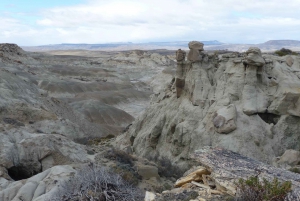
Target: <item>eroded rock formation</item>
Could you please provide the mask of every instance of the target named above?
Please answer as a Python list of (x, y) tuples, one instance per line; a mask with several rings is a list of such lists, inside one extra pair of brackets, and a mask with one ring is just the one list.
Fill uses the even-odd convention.
[(270, 164), (274, 158), (280, 156), (288, 149), (300, 150), (300, 78), (300, 56), (290, 56), (294, 61), (291, 67), (285, 62), (285, 58), (279, 57), (269, 54), (262, 54), (258, 48), (253, 47), (244, 53), (230, 53), (219, 54), (202, 52), (203, 46), (198, 42), (189, 43), (190, 50), (187, 60), (178, 62), (175, 84), (162, 90), (143, 115), (138, 117), (128, 131), (117, 139), (118, 146), (125, 147), (131, 147), (136, 154), (146, 157), (150, 157), (158, 154), (167, 157), (183, 168), (188, 167), (189, 154), (204, 146), (220, 147), (225, 148)]

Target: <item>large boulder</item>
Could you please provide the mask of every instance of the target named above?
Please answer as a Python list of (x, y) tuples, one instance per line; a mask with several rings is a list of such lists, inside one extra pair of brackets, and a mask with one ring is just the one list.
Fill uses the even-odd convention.
[(289, 56), (286, 58), (286, 62), (289, 67), (292, 67), (293, 63), (294, 65), (294, 61), (293, 57)]
[(201, 51), (203, 51), (203, 48), (204, 44), (200, 42), (196, 41), (190, 41), (188, 45), (190, 49), (189, 54), (188, 52), (188, 57), (187, 57), (189, 61), (194, 62), (201, 61), (202, 59), (201, 55), (200, 54)]
[(198, 50), (199, 51), (203, 51), (204, 49), (203, 48), (204, 44), (200, 42), (196, 41), (192, 41), (188, 43), (188, 47), (191, 49)]
[(286, 150), (285, 152), (280, 158), (278, 162), (278, 164), (286, 164), (291, 166), (300, 165), (300, 151), (294, 150)]
[(246, 52), (246, 60), (244, 62), (245, 64), (249, 65), (258, 66), (256, 67), (261, 67), (265, 64), (265, 60), (263, 59), (262, 54), (260, 49), (256, 47), (250, 47)]
[(227, 134), (233, 131), (237, 128), (236, 124), (236, 120), (237, 116), (236, 115), (236, 110), (235, 105), (232, 104), (224, 108), (219, 109), (215, 114), (215, 119), (214, 117), (213, 122), (217, 132)]

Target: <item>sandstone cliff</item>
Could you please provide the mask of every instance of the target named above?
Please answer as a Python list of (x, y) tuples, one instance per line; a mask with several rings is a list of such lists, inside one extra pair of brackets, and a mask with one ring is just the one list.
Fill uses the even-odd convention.
[(262, 54), (258, 48), (250, 48), (246, 53), (230, 53), (219, 55), (215, 53), (206, 53), (202, 51), (203, 44), (195, 42), (189, 44), (190, 50), (187, 61), (184, 53), (177, 52), (177, 70), (176, 79), (170, 80), (168, 86), (152, 97), (151, 104), (142, 115), (138, 117), (130, 128), (128, 132), (118, 138), (116, 144), (124, 148), (131, 147), (136, 154), (144, 157), (163, 156), (167, 157), (183, 168), (187, 168), (189, 155), (196, 150), (206, 146), (219, 147), (224, 148), (263, 162), (270, 163), (277, 157), (281, 156), (287, 149), (300, 150), (300, 56), (292, 56), (278, 57), (271, 54)]

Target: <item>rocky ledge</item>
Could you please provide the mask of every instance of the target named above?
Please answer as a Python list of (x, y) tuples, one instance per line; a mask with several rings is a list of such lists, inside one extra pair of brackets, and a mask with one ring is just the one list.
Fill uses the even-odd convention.
[(258, 177), (260, 181), (263, 179), (272, 180), (277, 177), (279, 181), (292, 181), (292, 192), (289, 193), (286, 199), (288, 201), (297, 200), (300, 195), (300, 174), (293, 173), (289, 171), (283, 170), (243, 156), (234, 152), (219, 148), (206, 147), (197, 151), (190, 156), (196, 161), (198, 166), (196, 166), (187, 171), (182, 178), (178, 179), (174, 185), (176, 188), (170, 191), (165, 191), (161, 194), (156, 194), (148, 192), (146, 195), (146, 201), (157, 200), (180, 200), (180, 197), (188, 198), (190, 195), (190, 199), (203, 201), (208, 200), (234, 200), (233, 198), (236, 194), (237, 184), (239, 179), (247, 179), (253, 176)]

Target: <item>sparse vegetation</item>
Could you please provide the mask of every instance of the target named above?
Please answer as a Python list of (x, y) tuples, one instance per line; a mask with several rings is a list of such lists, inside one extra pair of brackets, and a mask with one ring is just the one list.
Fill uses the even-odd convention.
[(137, 186), (139, 182), (142, 178), (133, 167), (130, 166), (125, 164), (118, 164), (118, 165), (111, 168), (112, 171), (117, 174), (121, 176), (125, 181), (134, 186)]
[(259, 180), (258, 176), (252, 176), (246, 180), (242, 179), (239, 180), (237, 184), (237, 190), (236, 201), (284, 201), (291, 190), (292, 183), (290, 181), (280, 182), (279, 182), (277, 178), (274, 178), (273, 181), (268, 181), (268, 180), (264, 178), (262, 182), (260, 181)]
[(175, 194), (171, 193), (169, 193), (161, 194), (163, 195), (156, 200), (160, 201), (188, 201), (196, 199), (199, 195), (196, 191), (183, 191), (183, 192)]
[(138, 174), (136, 169), (134, 167), (134, 161), (136, 160), (134, 157), (127, 153), (123, 151), (115, 149), (111, 149), (105, 153), (104, 157), (109, 159), (112, 160), (117, 161), (117, 166), (112, 167), (112, 171), (122, 176), (122, 178), (128, 182), (133, 185), (137, 185), (140, 179), (142, 179), (140, 175)]
[(299, 174), (300, 174), (300, 167), (293, 167), (289, 169), (289, 171)]
[(297, 52), (293, 52), (292, 50), (284, 48), (281, 49), (276, 51), (275, 50), (275, 54), (277, 54), (279, 56), (294, 55), (298, 55), (298, 53)]
[(144, 195), (139, 189), (134, 187), (130, 184), (123, 180), (121, 176), (103, 167), (92, 164), (90, 164), (79, 171), (74, 177), (69, 180), (62, 182), (57, 192), (50, 197), (45, 200), (50, 201), (64, 201), (68, 200), (81, 201), (120, 201), (138, 201), (143, 200)]
[(131, 155), (121, 150), (118, 150), (113, 148), (111, 149), (105, 153), (104, 157), (109, 159), (117, 161), (121, 163), (126, 164), (133, 166), (133, 164), (136, 159)]
[(158, 170), (159, 175), (165, 177), (170, 177), (179, 178), (183, 175), (185, 171), (182, 170), (176, 166), (172, 164), (172, 163), (168, 158), (163, 156), (164, 157), (160, 157), (157, 155), (153, 157), (148, 157), (149, 160), (154, 162), (157, 164)]

